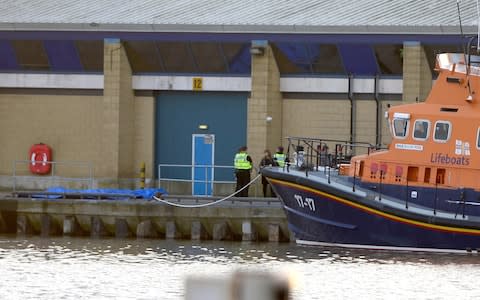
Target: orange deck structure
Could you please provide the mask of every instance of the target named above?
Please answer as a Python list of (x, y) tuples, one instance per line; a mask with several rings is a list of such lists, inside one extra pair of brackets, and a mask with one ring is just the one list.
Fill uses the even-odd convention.
[[(387, 115), (389, 127), (393, 138), (388, 150), (355, 157), (351, 160), (350, 176), (358, 176), (363, 182), (378, 182), (380, 175), (385, 184), (395, 184), (402, 185), (406, 184), (420, 186), (430, 186), (439, 185), (443, 187), (480, 189), (480, 65), (472, 63), (468, 66), (464, 61), (470, 57), (460, 54), (438, 54), (436, 68), (439, 73), (438, 77), (430, 94), (424, 103), (415, 103), (390, 108)], [(470, 59), (480, 62), (480, 58), (471, 56)]]

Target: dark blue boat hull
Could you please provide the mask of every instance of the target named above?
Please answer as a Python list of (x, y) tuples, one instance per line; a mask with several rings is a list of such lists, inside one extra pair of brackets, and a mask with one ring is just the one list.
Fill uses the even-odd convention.
[(460, 220), (462, 224), (441, 224), (434, 218), (417, 218), (412, 214), (401, 214), (382, 209), (381, 203), (371, 206), (341, 191), (337, 193), (330, 188), (323, 190), (317, 186), (313, 187), (296, 180), (268, 178), (277, 194), (283, 202), (290, 228), (298, 241), (322, 244), (345, 246), (356, 246), (364, 248), (391, 248), (421, 250), (447, 250), (477, 251), (480, 247), (480, 228), (468, 226), (468, 221)]

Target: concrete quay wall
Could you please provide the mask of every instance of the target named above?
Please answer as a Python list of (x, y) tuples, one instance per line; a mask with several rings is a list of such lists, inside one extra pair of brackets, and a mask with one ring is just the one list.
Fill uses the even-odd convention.
[[(251, 198), (232, 198), (218, 205), (195, 208), (187, 208), (171, 206), (158, 201), (134, 200), (96, 200), (74, 199), (41, 199), (6, 197), (0, 197), (0, 233), (15, 233), (19, 235), (32, 234), (46, 236), (66, 235), (73, 236), (111, 237), (124, 238), (130, 237), (205, 240), (231, 240), (288, 242), (292, 237), (288, 229), (286, 218), (280, 203), (277, 199)], [(195, 198), (186, 196), (184, 197), (170, 197), (165, 200), (183, 204), (195, 204), (211, 202), (217, 200), (210, 198)]]

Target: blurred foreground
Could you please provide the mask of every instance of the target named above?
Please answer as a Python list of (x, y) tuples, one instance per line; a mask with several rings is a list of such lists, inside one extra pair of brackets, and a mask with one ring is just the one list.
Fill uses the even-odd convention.
[(236, 272), (226, 278), (205, 277), (193, 276), (186, 279), (186, 289), (185, 300), (204, 300), (206, 299), (213, 300), (290, 300), (289, 283), (286, 277), (260, 272)]

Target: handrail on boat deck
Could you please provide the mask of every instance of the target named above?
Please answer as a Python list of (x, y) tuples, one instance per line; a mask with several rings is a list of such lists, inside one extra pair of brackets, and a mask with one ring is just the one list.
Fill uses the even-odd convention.
[[(293, 158), (297, 167), (300, 167), (306, 171), (308, 177), (308, 169), (314, 166), (318, 169), (318, 166), (327, 166), (337, 168), (340, 164), (349, 162), (354, 153), (356, 148), (367, 149), (366, 153), (369, 154), (382, 148), (367, 142), (358, 142), (352, 143), (351, 141), (332, 139), (325, 139), (301, 137), (285, 137), (288, 141), (287, 157), (290, 157), (290, 151), (293, 150)], [(331, 152), (329, 147), (334, 147), (335, 151)]]
[[(445, 210), (455, 215), (455, 219), (459, 215), (463, 218), (467, 217), (466, 208), (468, 206), (480, 206), (480, 199), (477, 198), (468, 200), (466, 194), (466, 190), (463, 188), (454, 187), (444, 184), (440, 184), (436, 181), (433, 185), (434, 191), (432, 214), (435, 216), (439, 210), (437, 205), (442, 201), (451, 204), (455, 204), (454, 210)], [(417, 193), (418, 187), (412, 186), (409, 184), (412, 182), (419, 182), (417, 181), (410, 181), (407, 176), (402, 176), (401, 179), (405, 181), (405, 185), (403, 185), (403, 189), (399, 191), (398, 196), (393, 197), (401, 201), (402, 197), (404, 197), (405, 210), (409, 210), (411, 199), (415, 199), (417, 196), (412, 195)], [(367, 194), (375, 195), (374, 200), (381, 202), (382, 200), (382, 193), (385, 179), (389, 177), (393, 179), (393, 175), (387, 173), (380, 169), (380, 175), (377, 182), (369, 182), (373, 184), (377, 183), (377, 185), (372, 186), (372, 190), (368, 189), (366, 190)], [(438, 192), (440, 186), (444, 188), (454, 188), (452, 189), (460, 194), (457, 196), (451, 197), (442, 197), (442, 193)], [(332, 183), (331, 174), (332, 167), (326, 166), (322, 168), (329, 185)], [(357, 177), (355, 172), (351, 182), (351, 189), (354, 194), (357, 190)], [(348, 183), (348, 181), (342, 181), (342, 184)], [(332, 181), (339, 183), (336, 179)], [(288, 166), (285, 170), (289, 171)], [(308, 172), (306, 172), (306, 176), (308, 177)], [(293, 164), (289, 163), (287, 164), (291, 165)], [(364, 167), (368, 170), (368, 167)]]
[[(353, 154), (344, 152), (345, 149), (350, 150), (354, 147), (359, 148), (367, 148), (367, 156), (374, 151), (382, 150), (385, 148), (380, 148), (369, 143), (352, 143), (349, 141), (296, 137), (287, 137), (288, 143), (287, 159), (284, 169), (289, 173), (290, 167), (294, 167), (298, 170), (304, 171), (307, 178), (309, 175), (309, 171), (319, 171), (322, 166), (329, 185), (331, 182), (331, 170), (338, 171), (342, 163), (350, 163), (350, 159)], [(437, 177), (432, 181), (413, 180), (408, 177), (408, 173), (404, 173), (398, 177), (398, 175), (379, 168), (372, 173), (380, 172), (377, 184), (371, 192), (377, 194), (376, 200), (382, 201), (382, 191), (385, 181), (394, 179), (397, 181), (406, 183), (403, 186), (405, 202), (405, 208), (409, 210), (409, 202), (416, 197), (412, 192), (416, 192), (416, 187), (409, 186), (411, 183), (420, 182), (434, 187), (434, 192), (432, 214), (436, 215), (438, 210), (437, 205), (439, 201), (444, 201), (452, 204), (456, 204), (454, 212), (455, 216), (460, 215), (465, 219), (466, 213), (465, 209), (467, 205), (480, 206), (480, 201), (476, 199), (472, 201), (467, 201), (467, 195), (464, 188), (453, 187), (444, 183)], [(439, 187), (454, 189), (460, 195), (442, 198), (439, 192)], [(357, 171), (355, 171), (352, 182), (352, 192), (356, 192), (357, 180)], [(335, 147), (335, 151), (329, 152), (328, 143), (334, 143)], [(363, 166), (364, 172), (372, 172), (371, 166)], [(294, 150), (293, 163), (288, 159), (290, 156), (290, 150)], [(399, 194), (398, 200), (403, 197)], [(357, 166), (355, 161), (355, 170), (357, 170)]]

